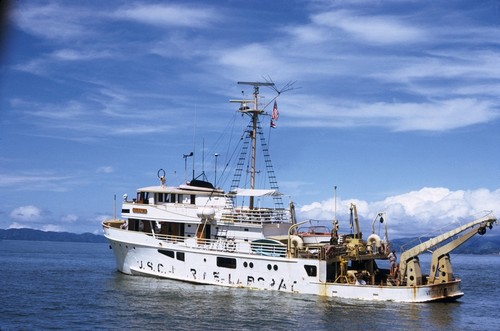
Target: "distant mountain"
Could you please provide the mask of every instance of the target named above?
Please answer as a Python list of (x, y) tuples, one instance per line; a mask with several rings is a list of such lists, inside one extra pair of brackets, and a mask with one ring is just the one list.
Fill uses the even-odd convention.
[[(48, 232), (30, 229), (0, 229), (0, 239), (9, 240), (47, 241), (72, 242), (107, 243), (107, 239), (102, 235), (96, 235), (89, 233), (78, 234), (65, 232)], [(482, 236), (477, 235), (452, 252), (462, 254), (500, 254), (500, 235), (487, 235)], [(400, 238), (391, 240), (391, 247), (398, 252), (411, 248), (419, 243), (429, 239), (427, 236), (420, 238)]]
[[(452, 254), (500, 254), (500, 235), (489, 235), (487, 234), (483, 236), (479, 235), (475, 236), (453, 251), (452, 250)], [(423, 237), (419, 239), (417, 238), (401, 238), (395, 239), (390, 241), (391, 247), (397, 251), (397, 252), (401, 252), (429, 239), (431, 237)]]
[(71, 242), (103, 243), (107, 242), (106, 238), (102, 235), (96, 235), (89, 233), (78, 234), (65, 232), (55, 232), (47, 231), (47, 232), (38, 230), (22, 228), (23, 229), (0, 229), (0, 239), (9, 240), (17, 240), (40, 241), (48, 241)]

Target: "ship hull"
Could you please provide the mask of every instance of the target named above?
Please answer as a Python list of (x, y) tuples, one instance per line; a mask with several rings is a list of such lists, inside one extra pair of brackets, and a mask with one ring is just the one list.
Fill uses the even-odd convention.
[(239, 249), (233, 252), (230, 247), (199, 247), (195, 239), (174, 243), (164, 241), (156, 238), (105, 227), (105, 232), (115, 256), (117, 268), (120, 272), (131, 275), (155, 277), (201, 284), (275, 291), (300, 294), (307, 294), (346, 299), (381, 301), (408, 302), (454, 301), (464, 295), (460, 289), (460, 280), (444, 283), (420, 286), (370, 285), (335, 283), (326, 276), (326, 261), (313, 259), (291, 258), (280, 256), (266, 256), (243, 252)]

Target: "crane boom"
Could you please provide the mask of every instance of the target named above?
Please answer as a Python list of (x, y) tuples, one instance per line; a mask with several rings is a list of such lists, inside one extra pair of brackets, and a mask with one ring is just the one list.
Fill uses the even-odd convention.
[(453, 250), (457, 248), (478, 233), (478, 229), (473, 228), (461, 236), (438, 248), (432, 253), (432, 257), (430, 271), (428, 279), (428, 283), (437, 283), (446, 281), (450, 281), (453, 277), (453, 274), (449, 256), (449, 253)]
[(484, 234), (486, 227), (492, 228), (493, 224), (497, 222), (497, 220), (491, 212), (487, 215), (475, 220), (428, 240), (405, 251), (401, 254), (399, 267), (400, 275), (400, 282), (403, 282), (407, 274), (407, 266), (410, 261), (420, 254), (461, 233), (478, 225), (479, 225), (479, 229), (476, 231), (472, 231), (465, 236), (465, 239), (460, 240), (460, 238), (456, 239), (458, 241), (453, 241), (442, 247), (445, 247), (442, 253), (447, 254), (477, 233)]

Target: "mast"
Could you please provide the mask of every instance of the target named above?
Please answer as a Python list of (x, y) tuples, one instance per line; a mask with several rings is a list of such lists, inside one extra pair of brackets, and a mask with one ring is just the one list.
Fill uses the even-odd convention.
[[(274, 83), (264, 82), (238, 82), (238, 84), (243, 85), (249, 85), (254, 86), (253, 99), (247, 100), (230, 100), (230, 102), (237, 102), (241, 103), (241, 107), (239, 109), (240, 112), (251, 116), (252, 122), (252, 128), (250, 133), (251, 143), (250, 183), (250, 188), (255, 190), (256, 164), (256, 154), (257, 136), (258, 116), (265, 111), (258, 109), (258, 99), (260, 86), (274, 86)], [(254, 208), (254, 197), (251, 195), (249, 203), (249, 208), (252, 209)], [(248, 107), (247, 104), (253, 104), (253, 107)]]

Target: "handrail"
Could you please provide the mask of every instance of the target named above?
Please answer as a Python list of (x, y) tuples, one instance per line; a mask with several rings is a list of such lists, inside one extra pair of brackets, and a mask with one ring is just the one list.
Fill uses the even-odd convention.
[(287, 248), (285, 245), (277, 243), (256, 242), (248, 241), (240, 241), (225, 239), (211, 239), (191, 237), (172, 235), (160, 234), (156, 233), (135, 231), (114, 227), (104, 222), (103, 225), (107, 228), (112, 228), (118, 231), (128, 231), (142, 234), (167, 243), (176, 244), (181, 244), (194, 249), (206, 250), (222, 252), (242, 253), (276, 257), (279, 256), (284, 257), (287, 253)]
[(255, 223), (253, 224), (271, 223), (285, 221), (289, 219), (289, 216), (286, 209), (269, 209), (256, 209), (252, 210), (248, 209), (242, 209), (224, 210), (221, 215), (221, 221), (228, 222)]

